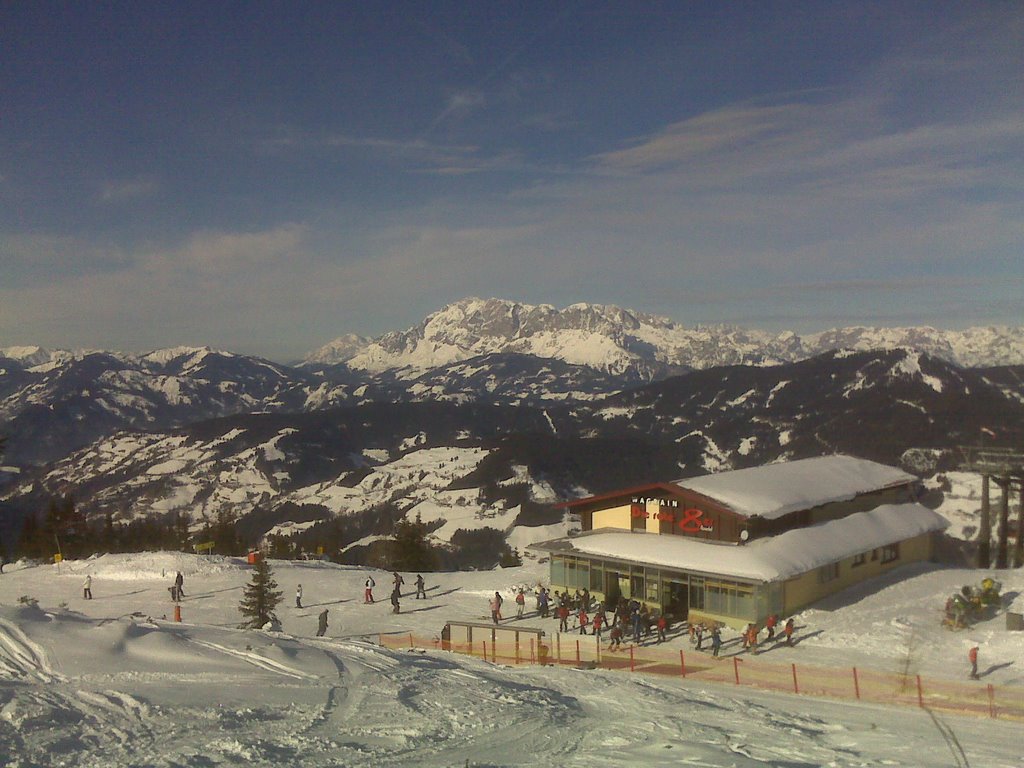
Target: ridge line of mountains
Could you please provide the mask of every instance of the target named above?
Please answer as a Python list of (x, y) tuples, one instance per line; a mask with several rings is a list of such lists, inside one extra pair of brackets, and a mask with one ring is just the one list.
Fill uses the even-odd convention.
[(0, 487), (0, 503), (24, 515), (53, 498), (72, 493), (86, 516), (107, 515), (119, 522), (186, 511), (195, 519), (229, 513), (257, 536), (274, 529), (303, 533), (331, 520), (348, 519), (346, 538), (384, 535), (395, 519), (417, 514), (445, 541), (461, 529), (492, 528), (513, 540), (527, 526), (565, 524), (551, 506), (559, 500), (648, 481), (838, 452), (862, 456), (925, 473), (952, 466), (957, 444), (1020, 445), (1024, 435), (1024, 327), (949, 332), (932, 329), (845, 329), (802, 338), (725, 327), (685, 329), (667, 320), (613, 307), (577, 304), (562, 311), (498, 300), (467, 299), (435, 312), (414, 328), (369, 340), (337, 339), (294, 367), (206, 348), (174, 348), (141, 354), (48, 352), (29, 347), (0, 349), (0, 433), (7, 436), (5, 462), (22, 467)]

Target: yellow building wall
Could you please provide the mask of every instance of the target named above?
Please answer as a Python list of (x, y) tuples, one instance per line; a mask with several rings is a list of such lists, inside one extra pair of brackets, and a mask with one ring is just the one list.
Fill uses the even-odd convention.
[(618, 528), (627, 530), (631, 530), (631, 505), (628, 504), (601, 510), (595, 511), (592, 516), (592, 525), (593, 529), (606, 528)]
[(881, 564), (881, 548), (879, 548), (879, 559), (871, 560), (871, 551), (866, 552), (866, 561), (857, 567), (853, 566), (854, 558), (847, 558), (839, 563), (839, 577), (821, 584), (817, 569), (813, 570), (786, 582), (784, 586), (784, 614), (792, 614), (814, 602), (863, 581), (909, 563), (926, 560), (932, 555), (932, 538), (930, 533), (903, 541), (899, 543), (899, 558), (885, 564)]

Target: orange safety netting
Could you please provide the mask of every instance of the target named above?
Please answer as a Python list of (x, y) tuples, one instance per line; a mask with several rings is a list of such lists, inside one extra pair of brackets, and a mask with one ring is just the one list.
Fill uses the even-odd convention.
[(539, 643), (532, 640), (515, 643), (474, 642), (457, 643), (407, 634), (379, 635), (379, 643), (386, 648), (436, 648), (478, 657), (493, 663), (563, 665), (664, 675), (813, 696), (928, 708), (939, 711), (1024, 722), (1024, 687), (927, 679), (915, 674), (891, 673), (854, 667), (834, 668), (799, 664), (781, 664), (764, 661), (749, 653), (720, 658), (692, 650), (675, 650), (623, 644), (618, 650), (610, 650), (607, 646), (556, 635)]

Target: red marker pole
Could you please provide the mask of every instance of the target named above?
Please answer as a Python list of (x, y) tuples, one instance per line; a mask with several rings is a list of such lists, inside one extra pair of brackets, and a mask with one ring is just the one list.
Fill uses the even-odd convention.
[(685, 664), (684, 651), (680, 648), (680, 655), (681, 673), (683, 678), (687, 677), (686, 676), (686, 669)]

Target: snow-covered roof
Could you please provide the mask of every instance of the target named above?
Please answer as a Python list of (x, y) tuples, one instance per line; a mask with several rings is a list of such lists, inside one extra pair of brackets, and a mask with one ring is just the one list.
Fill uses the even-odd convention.
[(833, 455), (731, 471), (674, 481), (676, 485), (711, 498), (744, 517), (758, 516), (769, 519), (775, 519), (794, 511), (813, 508), (825, 503), (850, 500), (860, 494), (915, 482), (915, 477), (899, 469), (867, 460), (841, 455)]
[(854, 555), (930, 532), (944, 530), (950, 523), (935, 512), (917, 503), (886, 505), (814, 526), (790, 530), (776, 536), (757, 539), (745, 545), (725, 544), (682, 536), (609, 529), (601, 529), (578, 536), (549, 542), (536, 548), (550, 551), (607, 557), (659, 567), (664, 567), (757, 582), (767, 582), (784, 580)]

